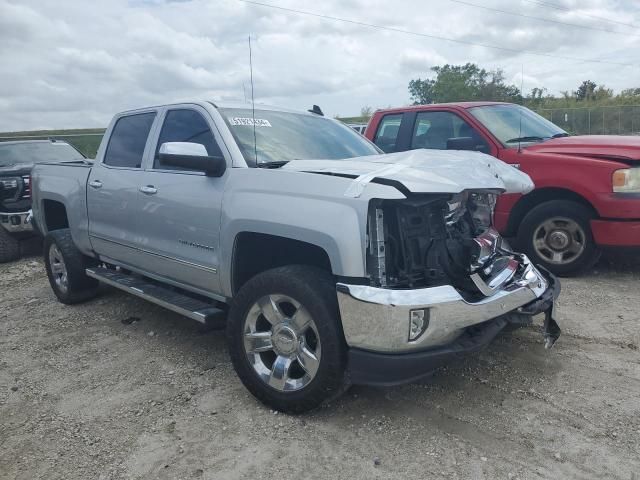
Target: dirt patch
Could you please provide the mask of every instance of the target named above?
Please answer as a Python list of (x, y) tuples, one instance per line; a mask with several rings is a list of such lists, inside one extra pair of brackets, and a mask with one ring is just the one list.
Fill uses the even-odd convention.
[(311, 414), (298, 416), (278, 415), (255, 401), (241, 385), (229, 363), (222, 332), (202, 332), (195, 323), (137, 299), (106, 288), (97, 299), (71, 308), (54, 301), (39, 257), (0, 266), (0, 478), (32, 479), (191, 478), (217, 479), (288, 478), (454, 478), (503, 479), (614, 478), (629, 480), (640, 476), (640, 257), (608, 257), (587, 276), (564, 280), (560, 304), (561, 339), (551, 352), (544, 351), (537, 326), (499, 337), (487, 350), (441, 370), (426, 382), (389, 389), (352, 388), (343, 398)]

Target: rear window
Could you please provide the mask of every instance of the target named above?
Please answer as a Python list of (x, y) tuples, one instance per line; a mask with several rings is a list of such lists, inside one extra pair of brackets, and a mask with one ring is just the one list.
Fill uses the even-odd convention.
[(143, 156), (148, 136), (156, 114), (155, 112), (151, 112), (126, 116), (117, 120), (110, 137), (104, 159), (104, 163), (110, 166), (132, 168), (140, 168), (142, 163)]
[(19, 164), (32, 164), (48, 162), (56, 162), (80, 160), (84, 159), (83, 155), (66, 142), (55, 141), (57, 142), (45, 141), (43, 142), (31, 142), (4, 144), (0, 143), (0, 167), (6, 167)]

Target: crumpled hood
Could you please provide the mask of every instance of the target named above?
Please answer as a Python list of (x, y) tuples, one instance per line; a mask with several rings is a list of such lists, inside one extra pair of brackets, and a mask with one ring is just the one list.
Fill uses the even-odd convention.
[(299, 160), (291, 161), (282, 168), (288, 170), (349, 176), (355, 178), (345, 192), (346, 196), (357, 197), (361, 195), (368, 183), (377, 179), (389, 180), (401, 183), (406, 189), (413, 193), (459, 193), (466, 190), (491, 189), (507, 193), (527, 193), (534, 189), (534, 184), (528, 175), (493, 157), (479, 152), (434, 150), (420, 149), (397, 153), (358, 157), (344, 160)]
[(560, 154), (598, 158), (615, 159), (625, 161), (640, 161), (640, 136), (587, 135), (583, 136), (561, 137), (526, 147), (523, 151), (528, 154), (533, 153)]

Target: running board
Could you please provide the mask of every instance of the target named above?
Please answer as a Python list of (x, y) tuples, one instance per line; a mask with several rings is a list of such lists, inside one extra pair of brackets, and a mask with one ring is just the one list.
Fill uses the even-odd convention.
[(139, 297), (204, 324), (220, 321), (226, 312), (212, 304), (190, 296), (150, 282), (140, 277), (125, 274), (117, 271), (99, 267), (86, 269), (86, 275), (99, 281)]

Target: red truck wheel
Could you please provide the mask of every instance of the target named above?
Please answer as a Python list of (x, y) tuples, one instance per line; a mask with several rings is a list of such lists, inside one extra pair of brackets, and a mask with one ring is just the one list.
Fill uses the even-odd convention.
[(575, 202), (562, 200), (552, 200), (539, 205), (530, 211), (523, 220), (518, 231), (517, 239), (519, 246), (531, 259), (534, 263), (542, 265), (557, 275), (568, 276), (579, 273), (593, 267), (600, 257), (601, 253), (594, 242), (590, 227), (590, 220), (594, 218), (593, 213), (585, 206)]

